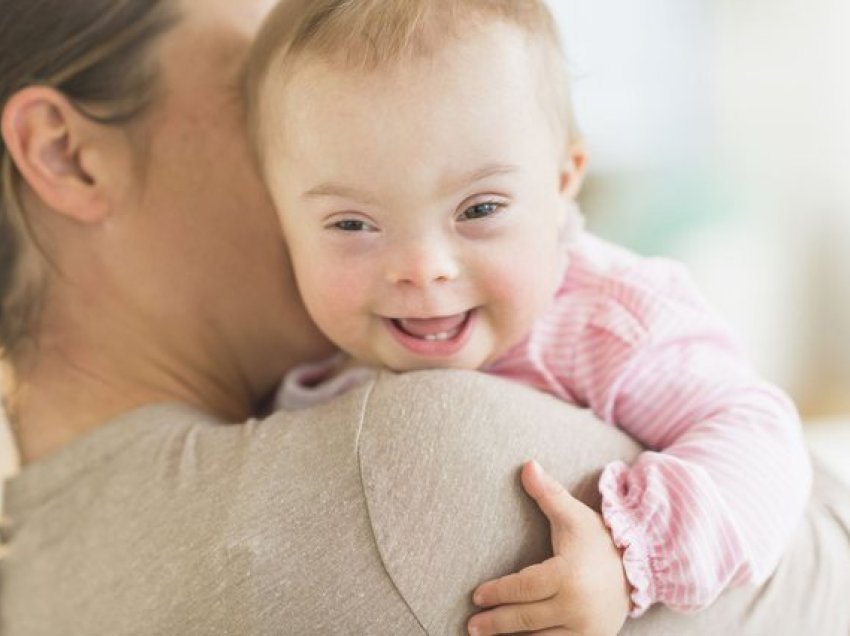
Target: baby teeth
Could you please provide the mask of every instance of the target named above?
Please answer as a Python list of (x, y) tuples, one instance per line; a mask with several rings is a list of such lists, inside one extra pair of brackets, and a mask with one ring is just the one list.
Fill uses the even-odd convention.
[(427, 341), (445, 341), (450, 339), (453, 334), (449, 332), (443, 332), (435, 334), (428, 334), (423, 337)]

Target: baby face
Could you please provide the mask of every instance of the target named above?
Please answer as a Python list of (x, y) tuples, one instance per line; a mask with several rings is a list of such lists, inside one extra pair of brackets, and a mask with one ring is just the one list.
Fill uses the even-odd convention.
[(474, 369), (489, 363), (522, 339), (551, 300), (566, 264), (564, 237), (571, 200), (579, 184), (580, 155), (571, 152), (542, 100), (536, 61), (521, 35), (508, 27), (494, 26), (446, 46), (437, 55), (373, 72), (349, 71), (318, 61), (305, 61), (281, 90), (270, 84), (261, 99), (274, 101), (270, 140), (265, 152), (268, 185), (277, 206), (302, 297), (311, 316), (330, 339), (360, 361), (397, 370), (443, 367)]

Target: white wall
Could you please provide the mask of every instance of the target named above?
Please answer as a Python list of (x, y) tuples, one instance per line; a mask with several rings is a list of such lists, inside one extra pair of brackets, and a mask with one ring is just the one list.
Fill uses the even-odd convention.
[(691, 156), (700, 151), (707, 132), (701, 123), (706, 120), (709, 88), (704, 81), (710, 70), (705, 44), (709, 36), (706, 3), (692, 0), (594, 0), (550, 0), (549, 4), (561, 26), (572, 73), (576, 107), (580, 124), (590, 143), (594, 166), (605, 171), (647, 167), (679, 160), (683, 154)]

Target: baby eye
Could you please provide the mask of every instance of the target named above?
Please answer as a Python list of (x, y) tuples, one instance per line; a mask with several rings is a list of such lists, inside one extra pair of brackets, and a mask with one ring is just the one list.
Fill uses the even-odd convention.
[(330, 227), (346, 232), (363, 232), (374, 231), (375, 228), (366, 222), (361, 220), (350, 219), (346, 219), (335, 222)]
[(465, 209), (461, 214), (461, 221), (475, 220), (489, 217), (499, 212), (500, 209), (504, 207), (504, 204), (494, 201), (490, 201), (473, 205)]

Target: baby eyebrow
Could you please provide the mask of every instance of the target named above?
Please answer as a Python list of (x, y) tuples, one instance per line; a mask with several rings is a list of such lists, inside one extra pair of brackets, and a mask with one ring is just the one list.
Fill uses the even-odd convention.
[(491, 164), (473, 171), (464, 177), (465, 182), (472, 182), (492, 176), (513, 173), (519, 171), (519, 166), (508, 164)]
[[(463, 189), (471, 184), (489, 177), (515, 173), (519, 171), (519, 167), (511, 164), (489, 164), (458, 177), (453, 177), (447, 180), (445, 191), (454, 192)], [(367, 192), (356, 188), (331, 182), (325, 182), (308, 190), (301, 197), (306, 198), (336, 197), (350, 199), (369, 204), (374, 203), (373, 197)]]
[(446, 180), (445, 192), (456, 192), (463, 189), (476, 182), (491, 177), (511, 174), (521, 171), (518, 166), (510, 164), (489, 164), (472, 171), (459, 177)]
[(337, 197), (356, 200), (368, 204), (373, 203), (373, 199), (367, 192), (351, 187), (340, 184), (336, 184), (328, 182), (316, 186), (305, 192), (302, 196), (304, 198)]

